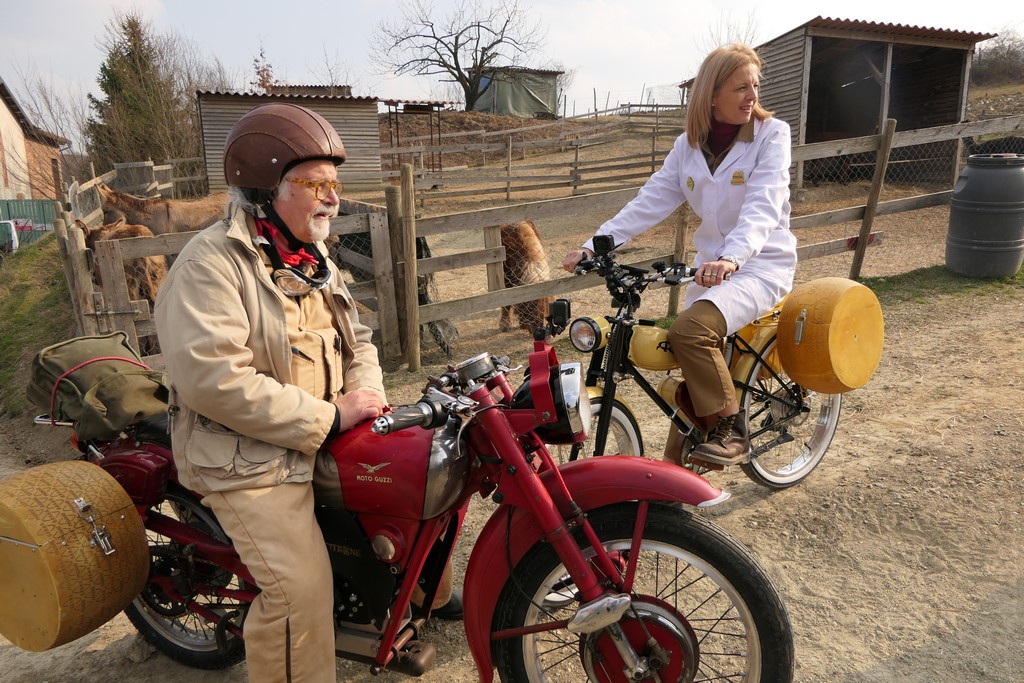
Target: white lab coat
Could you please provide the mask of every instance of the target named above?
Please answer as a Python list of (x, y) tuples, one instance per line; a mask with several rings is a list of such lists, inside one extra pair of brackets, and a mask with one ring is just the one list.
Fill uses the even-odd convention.
[[(726, 282), (707, 289), (692, 282), (687, 288), (684, 306), (688, 307), (698, 300), (710, 300), (719, 308), (726, 320), (730, 335), (775, 305), (791, 290), (796, 262), (796, 240), (789, 228), (789, 169), (791, 161), (790, 127), (783, 121), (772, 117), (765, 121), (754, 119), (753, 140), (749, 142), (738, 140), (712, 176), (702, 151), (691, 148), (684, 134), (678, 138), (663, 165), (619, 213), (600, 227), (596, 234), (612, 235), (619, 246), (660, 222), (686, 201), (702, 220), (692, 239), (698, 250), (694, 267), (727, 254), (736, 257), (740, 267)], [(592, 239), (583, 246), (592, 250)]]

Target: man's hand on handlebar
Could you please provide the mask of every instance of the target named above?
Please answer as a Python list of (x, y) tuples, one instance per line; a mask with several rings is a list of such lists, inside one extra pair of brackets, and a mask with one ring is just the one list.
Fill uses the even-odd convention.
[(563, 263), (563, 268), (568, 272), (573, 273), (577, 265), (584, 259), (588, 259), (593, 257), (593, 253), (588, 249), (579, 249), (575, 250), (569, 251), (565, 257)]
[(340, 414), (340, 430), (345, 431), (365, 420), (378, 417), (383, 414), (385, 403), (383, 397), (375, 391), (368, 389), (357, 389), (351, 392), (339, 395), (332, 402), (338, 407)]

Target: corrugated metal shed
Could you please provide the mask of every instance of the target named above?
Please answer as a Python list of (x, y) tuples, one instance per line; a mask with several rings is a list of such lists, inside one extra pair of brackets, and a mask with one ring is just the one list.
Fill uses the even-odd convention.
[(853, 20), (827, 18), (818, 16), (757, 48), (765, 65), (761, 96), (763, 104), (792, 125), (795, 144), (876, 133), (885, 118), (896, 118), (899, 131), (959, 122), (965, 116), (969, 69), (975, 45), (995, 34)]
[(359, 97), (312, 94), (259, 94), (224, 91), (202, 91), (197, 93), (201, 119), (205, 161), (211, 192), (224, 190), (226, 186), (223, 171), (223, 147), (230, 129), (242, 115), (259, 105), (277, 101), (294, 103), (316, 111), (333, 125), (343, 140), (347, 154), (347, 161), (339, 169), (339, 178), (346, 187), (353, 189), (371, 189), (380, 187), (380, 138), (377, 105), (378, 99), (374, 97)]
[[(757, 47), (765, 67), (760, 96), (764, 106), (791, 125), (794, 145), (875, 134), (889, 117), (897, 120), (897, 130), (911, 130), (961, 122), (965, 118), (970, 69), (976, 43), (993, 38), (994, 34), (855, 20), (817, 17)], [(946, 156), (946, 150), (929, 150), (930, 157)], [(913, 148), (901, 153), (914, 156)]]

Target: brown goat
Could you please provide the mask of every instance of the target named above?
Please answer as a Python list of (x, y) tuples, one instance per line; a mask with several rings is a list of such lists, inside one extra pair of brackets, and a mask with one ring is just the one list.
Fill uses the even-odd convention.
[[(158, 290), (167, 274), (166, 259), (162, 256), (148, 256), (125, 261), (125, 276), (130, 300), (146, 299), (153, 305)], [(145, 226), (125, 223), (122, 218), (113, 223), (89, 229), (82, 221), (76, 219), (76, 224), (84, 230), (86, 248), (95, 251), (96, 243), (103, 240), (127, 239), (137, 237), (154, 237), (153, 232)], [(94, 275), (94, 281), (99, 286), (103, 286), (98, 270)]]
[[(506, 288), (548, 281), (551, 277), (544, 249), (535, 225), (531, 220), (525, 220), (515, 224), (502, 225), (500, 229), (501, 242), (505, 250), (504, 273), (504, 284)], [(554, 297), (546, 297), (539, 299), (502, 307), (499, 327), (502, 332), (512, 330), (511, 313), (514, 312), (520, 327), (531, 332), (543, 325), (547, 314), (547, 307)]]
[(143, 225), (149, 228), (154, 235), (202, 230), (222, 216), (228, 200), (226, 192), (216, 193), (200, 199), (192, 200), (176, 200), (157, 198), (147, 199), (116, 191), (99, 182), (97, 189), (102, 200), (103, 218), (105, 224), (111, 224), (120, 218), (129, 224)]

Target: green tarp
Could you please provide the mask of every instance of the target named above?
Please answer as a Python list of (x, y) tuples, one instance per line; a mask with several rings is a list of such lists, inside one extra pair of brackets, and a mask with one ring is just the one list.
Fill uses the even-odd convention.
[(476, 102), (473, 110), (495, 114), (528, 118), (557, 115), (558, 109), (556, 73), (552, 72), (539, 73), (515, 70), (494, 72), (492, 83)]

